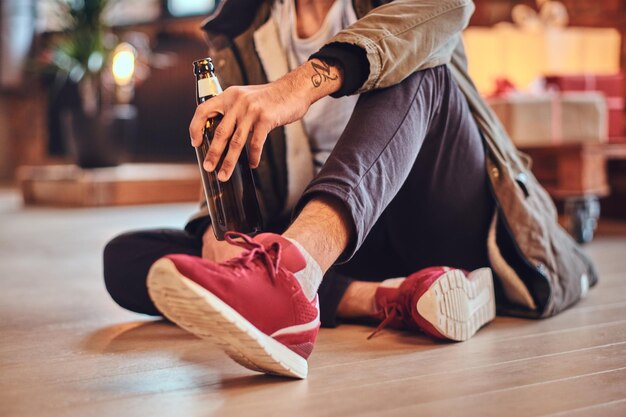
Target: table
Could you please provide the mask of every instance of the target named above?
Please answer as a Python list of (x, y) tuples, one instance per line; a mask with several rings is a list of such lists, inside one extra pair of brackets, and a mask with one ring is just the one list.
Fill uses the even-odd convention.
[(533, 160), (532, 171), (539, 181), (554, 199), (565, 201), (565, 214), (569, 221), (569, 231), (579, 243), (591, 242), (600, 212), (599, 198), (608, 196), (610, 192), (609, 179), (607, 173), (607, 162), (612, 159), (626, 159), (626, 143), (568, 143), (566, 144), (553, 144), (520, 148), (521, 151), (529, 155)]

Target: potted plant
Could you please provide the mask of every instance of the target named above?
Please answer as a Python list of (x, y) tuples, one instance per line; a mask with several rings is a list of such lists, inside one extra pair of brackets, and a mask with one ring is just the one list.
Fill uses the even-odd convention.
[(112, 97), (111, 87), (106, 85), (103, 77), (108, 66), (110, 53), (114, 45), (114, 39), (103, 19), (103, 13), (114, 0), (56, 0), (58, 15), (65, 29), (53, 35), (43, 55), (47, 70), (55, 76), (51, 91), (52, 100), (59, 108), (57, 113), (60, 128), (66, 148), (74, 158), (77, 165), (86, 168), (116, 165), (118, 161), (115, 139), (110, 133), (112, 123), (110, 108)]

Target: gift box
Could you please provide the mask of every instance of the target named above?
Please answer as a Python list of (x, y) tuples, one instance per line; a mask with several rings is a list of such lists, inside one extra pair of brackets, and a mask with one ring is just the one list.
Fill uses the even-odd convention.
[(547, 76), (545, 78), (547, 88), (565, 92), (578, 91), (598, 91), (605, 95), (608, 117), (608, 134), (609, 138), (623, 136), (624, 132), (623, 120), (624, 112), (624, 81), (622, 73), (612, 75), (569, 75)]
[(539, 145), (579, 142), (605, 142), (607, 138), (607, 117), (606, 102), (602, 94), (597, 92), (580, 92), (576, 93), (548, 93), (537, 95), (526, 95), (518, 94), (488, 99), (489, 103), (512, 140), (518, 146), (534, 146)]

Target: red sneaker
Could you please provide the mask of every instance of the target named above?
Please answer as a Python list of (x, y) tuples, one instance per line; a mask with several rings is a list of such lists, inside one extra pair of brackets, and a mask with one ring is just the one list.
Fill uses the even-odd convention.
[(278, 235), (266, 233), (258, 236), (254, 239), (241, 234), (229, 232), (226, 237), (228, 242), (249, 249), (240, 256), (219, 264), (196, 257), (180, 254), (167, 256), (157, 261), (150, 269), (147, 282), (150, 295), (159, 310), (168, 318), (183, 328), (200, 337), (213, 341), (233, 359), (242, 365), (253, 370), (299, 378), (306, 378), (308, 370), (307, 359), (311, 353), (320, 326), (318, 298), (307, 300), (295, 275), (306, 267), (305, 260), (297, 248), (287, 240)]
[(490, 268), (481, 268), (466, 275), (462, 270), (443, 267), (431, 267), (419, 271), (409, 276), (397, 288), (380, 286), (375, 297), (380, 313), (378, 317), (382, 320), (377, 329), (369, 336), (370, 338), (385, 327), (414, 330), (421, 330), (434, 338), (461, 341), (469, 339), (483, 326), (495, 318), (495, 300), (492, 275)]

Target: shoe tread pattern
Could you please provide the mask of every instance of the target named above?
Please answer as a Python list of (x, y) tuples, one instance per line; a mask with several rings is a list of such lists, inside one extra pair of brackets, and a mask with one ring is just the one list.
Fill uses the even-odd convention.
[(461, 270), (452, 270), (448, 271), (436, 280), (427, 291), (429, 297), (433, 297), (435, 308), (422, 312), (417, 304), (418, 312), (438, 330), (444, 337), (456, 341), (464, 341), (470, 338), (483, 326), (495, 318), (495, 300), (492, 276), (489, 268), (482, 268), (473, 273), (472, 279), (466, 278)]
[[(154, 264), (148, 276), (148, 291), (157, 308), (170, 320), (191, 333), (216, 345), (235, 361), (241, 365), (254, 371), (302, 379), (306, 378), (308, 370), (306, 360), (286, 348), (276, 351), (276, 341), (263, 334), (244, 318), (225, 304), (207, 300), (207, 298), (217, 298), (206, 290), (180, 274), (170, 260), (164, 259)], [(286, 356), (291, 357), (284, 361), (278, 356)], [(291, 361), (294, 366), (290, 366), (286, 363)]]

